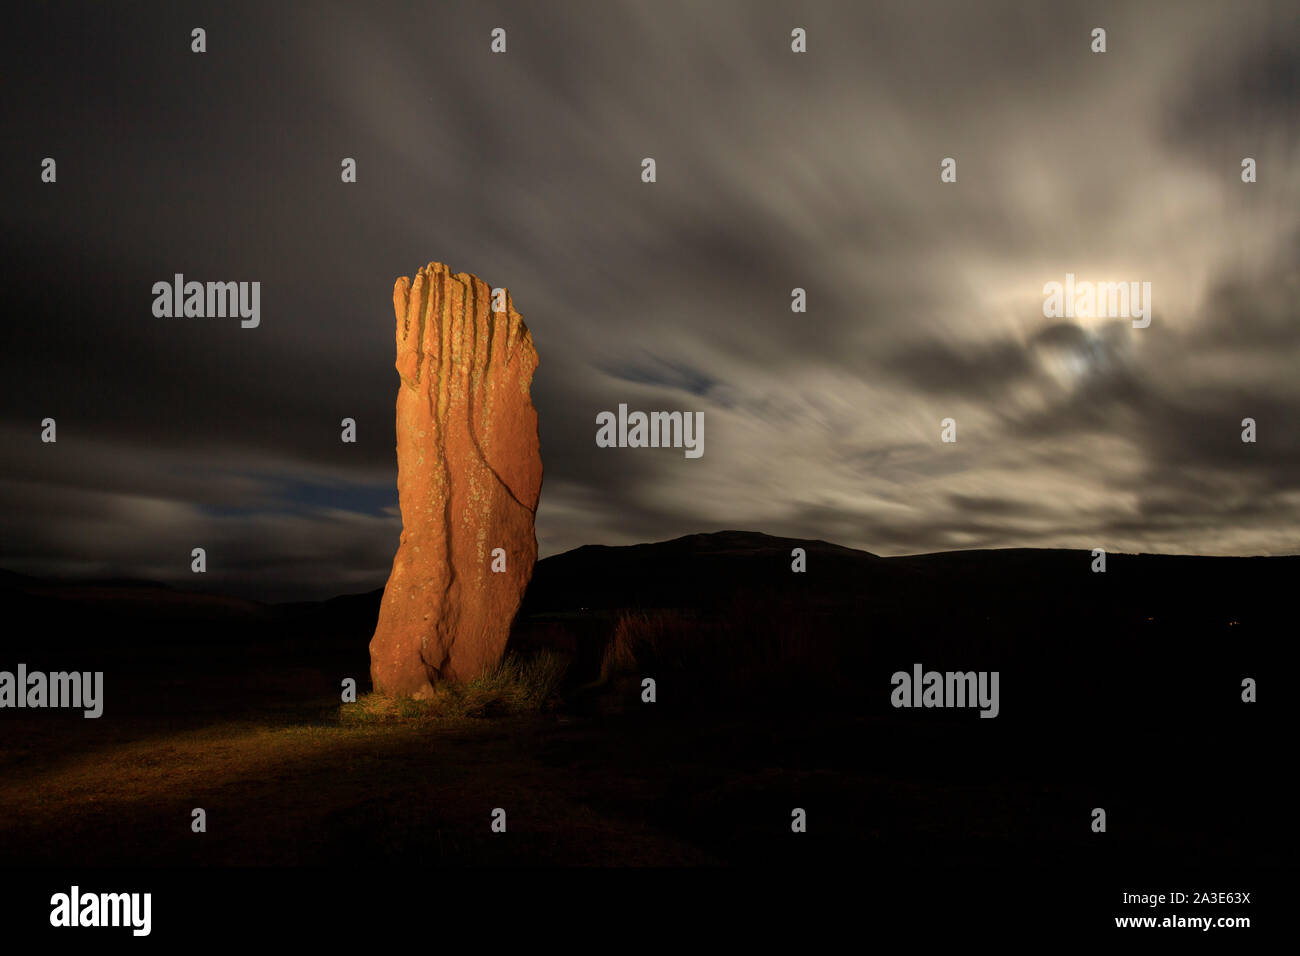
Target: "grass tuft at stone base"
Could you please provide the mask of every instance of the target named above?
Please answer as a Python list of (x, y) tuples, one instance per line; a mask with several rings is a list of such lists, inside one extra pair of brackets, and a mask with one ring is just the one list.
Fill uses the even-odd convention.
[(468, 682), (442, 682), (436, 686), (434, 698), (423, 700), (372, 693), (340, 708), (340, 722), (345, 725), (393, 722), (414, 722), (460, 718), (476, 719), (547, 712), (555, 707), (560, 683), (568, 666), (568, 659), (549, 650), (529, 656), (508, 655), (490, 671)]

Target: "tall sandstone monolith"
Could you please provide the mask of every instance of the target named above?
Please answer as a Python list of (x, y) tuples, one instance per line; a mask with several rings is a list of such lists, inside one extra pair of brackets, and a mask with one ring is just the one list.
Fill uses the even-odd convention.
[(542, 478), (537, 414), (530, 400), (530, 384), (539, 360), (529, 332), (506, 292), (495, 304), (490, 287), (473, 275), (451, 272), (445, 264), (431, 263), (412, 278), (400, 277), (394, 287), (397, 365), (400, 381), (396, 403), (398, 485), (402, 532), (370, 648), (372, 681), (376, 691), (396, 696), (429, 697), (438, 680), (470, 680), (499, 661), (536, 560), (535, 516)]

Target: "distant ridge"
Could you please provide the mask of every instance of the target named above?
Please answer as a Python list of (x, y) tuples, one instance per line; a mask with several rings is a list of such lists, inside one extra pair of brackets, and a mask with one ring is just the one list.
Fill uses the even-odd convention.
[(878, 555), (859, 549), (855, 549), (818, 539), (801, 539), (773, 536), (765, 533), (736, 530), (723, 530), (718, 532), (697, 533), (659, 541), (627, 545), (585, 545), (542, 560), (560, 559), (571, 555), (603, 551), (648, 551), (655, 550), (666, 553), (696, 553), (759, 552), (769, 550), (789, 550), (798, 546), (810, 551), (835, 552), (864, 556), (878, 559)]
[[(1073, 592), (1104, 581), (1119, 588), (1173, 584), (1194, 588), (1199, 580), (1219, 590), (1237, 577), (1248, 586), (1266, 586), (1275, 578), (1293, 580), (1300, 571), (1300, 556), (1207, 556), (1111, 553), (1109, 577), (1090, 575), (1090, 551), (1062, 549), (974, 549), (888, 557), (818, 539), (802, 539), (731, 529), (630, 545), (585, 545), (538, 561), (520, 615), (560, 610), (717, 605), (735, 591), (814, 592), (825, 598), (902, 588), (894, 597), (944, 581), (957, 588), (994, 588), (1022, 592), (1030, 587)], [(268, 603), (217, 592), (190, 590), (161, 582), (132, 578), (50, 579), (0, 569), (0, 599), (6, 601), (71, 603), (137, 614), (217, 620), (235, 618), (274, 620), (309, 615), (371, 616), (383, 589), (339, 595), (326, 600)], [(807, 555), (808, 569), (803, 575), (791, 571), (791, 551), (801, 547)], [(1113, 573), (1135, 563), (1143, 569), (1140, 576)]]

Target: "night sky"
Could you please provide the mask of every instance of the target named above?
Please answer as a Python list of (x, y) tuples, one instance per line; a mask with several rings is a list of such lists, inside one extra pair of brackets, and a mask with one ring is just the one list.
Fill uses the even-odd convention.
[[(1186, 3), (647, 3), (39, 4), (5, 15), (2, 175), (5, 313), (0, 369), (0, 568), (41, 575), (138, 577), (280, 600), (382, 587), (397, 544), (392, 282), (434, 260), (509, 289), (542, 358), (534, 383), (545, 475), (536, 526), (542, 556), (589, 543), (624, 544), (729, 528), (828, 540), (884, 554), (1015, 546), (1226, 554), (1279, 554), (1300, 551), (1300, 169), (1296, 119), (1300, 30), (1294, 2)], [(617, 407), (705, 412), (704, 451), (596, 448), (596, 414)], [(1153, 320), (1044, 318), (1043, 285), (1069, 274), (1093, 281), (1151, 281)], [(152, 286), (178, 273), (199, 281), (261, 281), (261, 320), (154, 317)], [(206, 547), (209, 571), (200, 583), (188, 568), (192, 547)], [(508, 53), (490, 53), (490, 30), (505, 27)], [(808, 53), (790, 52), (792, 28), (807, 29)], [(957, 183), (940, 183), (942, 158), (957, 159)], [(791, 313), (791, 288), (807, 289), (807, 313)], [(339, 441), (343, 417), (357, 420), (358, 443)], [(940, 419), (957, 420), (957, 443), (940, 442)], [(357, 159), (358, 182), (340, 182), (342, 158)], [(1241, 158), (1257, 160), (1258, 183), (1241, 182)], [(1107, 53), (1090, 52), (1090, 31), (1107, 29)], [(43, 418), (57, 419), (58, 443), (40, 441)], [(1242, 418), (1257, 419), (1258, 442), (1241, 442)], [(191, 53), (192, 28), (207, 30), (207, 53)], [(41, 183), (42, 158), (57, 160), (57, 183)], [(657, 183), (641, 182), (642, 158), (656, 159)]]

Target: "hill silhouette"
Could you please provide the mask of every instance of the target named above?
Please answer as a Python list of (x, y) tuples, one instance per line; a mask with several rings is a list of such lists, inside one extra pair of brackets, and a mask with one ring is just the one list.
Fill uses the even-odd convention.
[[(960, 551), (887, 558), (832, 543), (729, 530), (631, 546), (586, 546), (539, 561), (512, 634), (510, 651), (528, 653), (547, 648), (573, 657), (569, 681), (580, 686), (597, 680), (619, 625), (653, 630), (660, 666), (692, 671), (693, 701), (701, 706), (772, 690), (732, 686), (737, 672), (827, 705), (836, 699), (873, 712), (882, 706), (881, 681), (915, 663), (999, 669), (1019, 677), (1020, 714), (1057, 709), (1072, 698), (1082, 708), (1091, 688), (1107, 686), (1117, 665), (1146, 687), (1142, 694), (1117, 695), (1110, 705), (1119, 712), (1156, 714), (1204, 693), (1230, 709), (1236, 698), (1217, 684), (1291, 652), (1281, 638), (1291, 620), (1290, 591), (1300, 569), (1300, 557), (1209, 557), (1109, 554), (1106, 573), (1094, 573), (1088, 551), (1021, 549)], [(291, 660), (294, 666), (367, 675), (366, 646), (377, 616), (382, 589), (315, 602), (271, 604), (137, 580), (49, 581), (4, 571), (0, 576), (0, 609), (10, 623), (7, 653), (85, 668), (97, 662), (147, 684), (154, 663), (169, 669), (194, 656), (205, 675), (238, 670), (250, 661)], [(804, 549), (806, 571), (792, 571), (792, 550)]]

